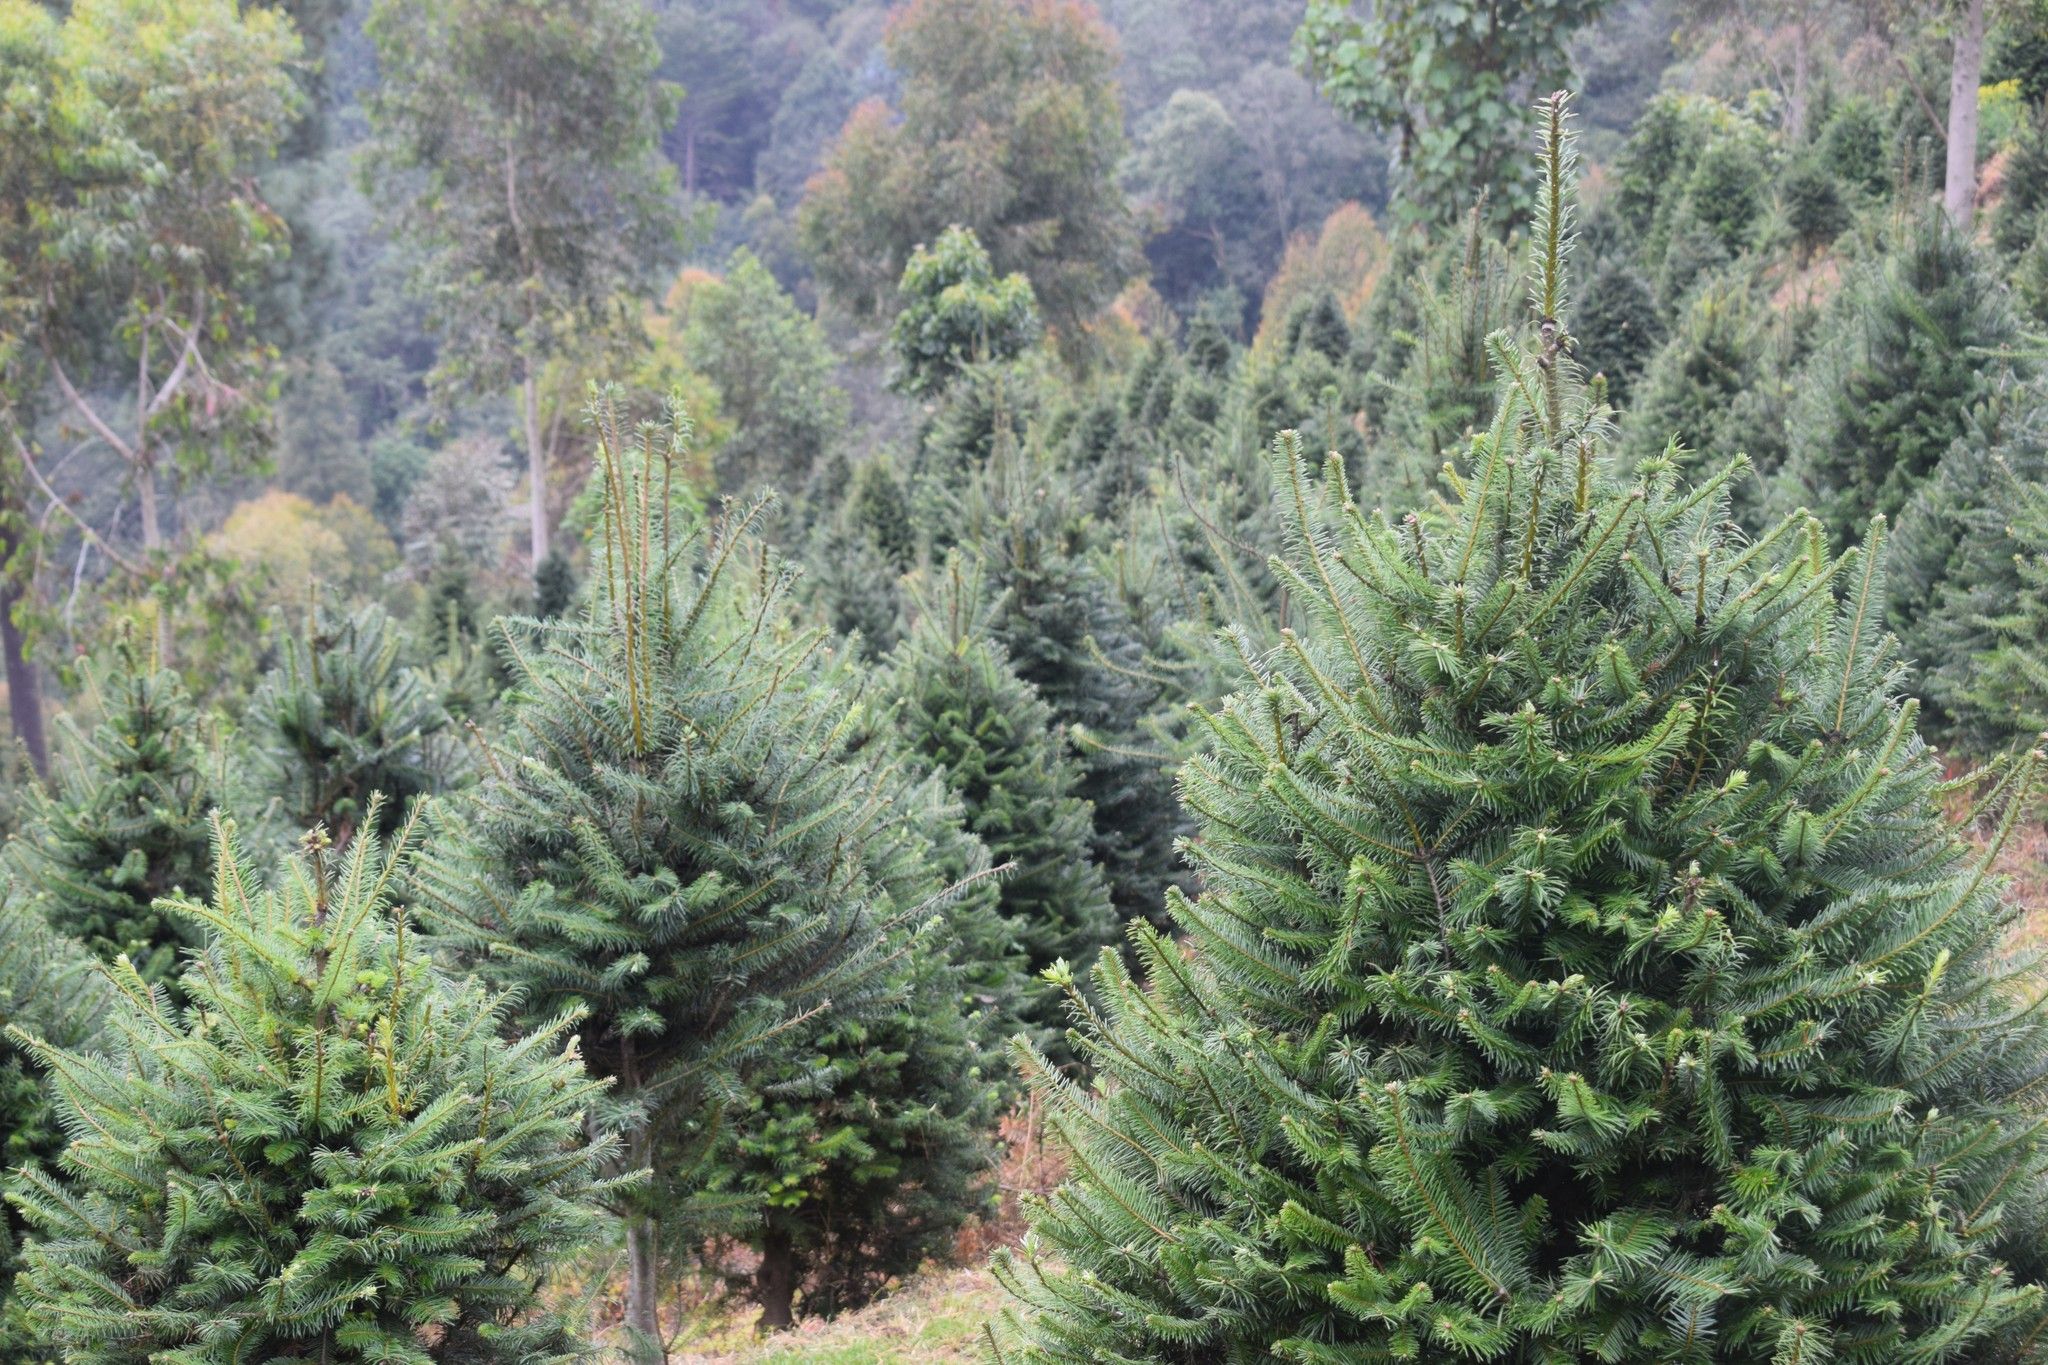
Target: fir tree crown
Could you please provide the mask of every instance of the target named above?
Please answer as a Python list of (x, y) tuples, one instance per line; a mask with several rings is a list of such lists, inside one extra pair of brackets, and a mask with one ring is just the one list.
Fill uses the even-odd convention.
[(1038, 1206), (1033, 1239), (998, 1268), (1020, 1303), (990, 1347), (999, 1361), (1411, 1360), (1761, 1362), (1986, 1360), (2039, 1327), (2042, 1030), (2037, 979), (2006, 965), (2002, 940), (2015, 917), (1988, 868), (2040, 755), (2009, 773), (1990, 853), (1967, 846), (1944, 811), (1941, 765), (1920, 740), (1882, 617), (1882, 524), (1842, 555), (1804, 512), (1747, 541), (1727, 516), (1738, 463), (1688, 487), (1672, 451), (1621, 470), (1604, 457), (1609, 413), (1577, 375), (1565, 319), (1572, 171), (1564, 96), (1541, 105), (1543, 193), (1532, 228), (1530, 329), (1488, 340), (1499, 382), (1491, 423), (1446, 471), (1440, 504), (1402, 517), (1358, 505), (1335, 458), (1317, 476), (1285, 433), (1272, 466), (1289, 542), (1275, 565), (1301, 617), (1270, 653), (1242, 641), (1243, 678), (1181, 776), (1202, 895), (1170, 897), (1176, 937), (1139, 932), (1140, 977), (1105, 953), (1073, 1043), (1100, 1071), (1086, 1091), (1026, 1055), (1072, 1161), (1070, 1181)]
[(498, 1035), (507, 1010), (478, 983), (454, 983), (432, 963), (390, 892), (405, 870), (409, 826), (391, 851), (363, 837), (338, 856), (318, 830), (269, 887), (237, 849), (231, 827), (217, 824), (216, 897), (173, 905), (209, 938), (184, 979), (190, 1005), (179, 1011), (124, 958), (105, 972), (119, 1003), (104, 1023), (101, 1057), (9, 1030), (54, 1080), (58, 1116), (70, 1138), (55, 1172), (25, 1168), (8, 1193), (32, 1230), (22, 1294), (74, 1361), (217, 1365), (231, 1361), (542, 1362), (562, 1359), (575, 1345), (561, 1323), (535, 1309), (539, 1276), (592, 1233), (612, 1139), (588, 1135), (585, 1118), (605, 1085), (583, 1074), (568, 1014), (512, 1043)]

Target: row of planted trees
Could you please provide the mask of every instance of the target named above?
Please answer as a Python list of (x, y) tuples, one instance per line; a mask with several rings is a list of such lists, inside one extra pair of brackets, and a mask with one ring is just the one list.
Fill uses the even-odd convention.
[[(510, 690), (475, 750), (473, 787), (422, 807), (446, 713), (363, 624), (316, 630), (264, 687), (238, 752), (262, 752), (261, 780), (206, 758), (169, 683), (138, 672), (10, 846), (23, 939), (46, 950), (9, 961), (19, 1144), (48, 1158), (11, 1187), (26, 1231), (16, 1326), (75, 1360), (549, 1360), (581, 1334), (545, 1274), (596, 1240), (603, 1208), (622, 1222), (630, 1348), (658, 1355), (660, 1264), (736, 1228), (762, 1252), (757, 1290), (775, 1321), (795, 1288), (857, 1302), (897, 1257), (935, 1246), (971, 1193), (1011, 1050), (1047, 1097), (1073, 1176), (1035, 1210), (1036, 1237), (1000, 1264), (1018, 1304), (987, 1340), (997, 1360), (1993, 1361), (2042, 1356), (2043, 991), (2005, 942), (2015, 916), (1990, 868), (2035, 793), (2039, 753), (2019, 753), (1985, 783), (1985, 847), (1965, 838), (1884, 628), (1883, 520), (1845, 550), (1804, 510), (1743, 535), (1732, 512), (1742, 460), (1689, 478), (1676, 447), (1626, 465), (1610, 452), (1614, 414), (1575, 362), (1569, 288), (1573, 168), (1562, 96), (1546, 102), (1527, 320), (1491, 332), (1483, 424), (1448, 441), (1444, 497), (1376, 506), (1283, 434), (1268, 464), (1277, 553), (1230, 603), (1244, 610), (1181, 776), (1195, 894), (1166, 890), (1167, 922), (1100, 956), (1089, 989), (1052, 970), (1081, 1025), (1062, 1039), (1025, 971), (1107, 946), (1112, 887), (1094, 866), (1057, 875), (1059, 846), (1086, 842), (1085, 773), (1031, 749), (1051, 714), (991, 637), (1028, 594), (1045, 546), (999, 534), (931, 576), (888, 653), (865, 661), (788, 605), (785, 572), (737, 512), (694, 535), (668, 512), (687, 427), (596, 410), (604, 510), (582, 602), (564, 618), (500, 623)], [(193, 854), (190, 812), (242, 801), (248, 826)], [(128, 960), (87, 974), (44, 919)], [(960, 504), (1000, 528), (1015, 487), (995, 478)], [(278, 872), (237, 848), (276, 850), (318, 822)], [(1012, 460), (997, 392), (988, 461)], [(1216, 504), (1190, 500), (1209, 537), (1228, 541)], [(160, 825), (186, 832), (159, 852), (134, 836)]]

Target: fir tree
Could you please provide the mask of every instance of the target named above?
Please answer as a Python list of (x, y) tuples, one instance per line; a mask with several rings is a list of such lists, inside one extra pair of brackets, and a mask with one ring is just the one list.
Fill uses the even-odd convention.
[(2015, 918), (1987, 870), (2018, 803), (1988, 852), (1969, 848), (1943, 814), (1940, 767), (1920, 742), (1881, 621), (1882, 575), (1876, 544), (1833, 558), (1812, 518), (1792, 518), (1751, 542), (1727, 530), (1727, 468), (1689, 488), (1666, 459), (1610, 470), (1602, 414), (1571, 366), (1562, 292), (1572, 171), (1560, 97), (1549, 100), (1530, 344), (1495, 337), (1500, 399), (1439, 510), (1398, 522), (1355, 503), (1334, 461), (1317, 481), (1290, 436), (1276, 443), (1275, 478), (1292, 523), (1282, 569), (1303, 623), (1275, 654), (1246, 653), (1242, 688), (1205, 721), (1208, 746), (1182, 773), (1203, 896), (1172, 900), (1179, 941), (1141, 930), (1142, 987), (1113, 956), (1095, 970), (1102, 1005), (1076, 1037), (1101, 1074), (1083, 1091), (1034, 1061), (1072, 1177), (1035, 1210), (1035, 1236), (1000, 1272), (1022, 1301), (995, 1347), (1001, 1361), (1338, 1361), (1925, 1362), (1997, 1359), (2010, 1329), (2038, 1330), (2043, 1292), (2003, 1263), (2039, 1237), (2042, 1127), (2030, 1099), (2045, 1060), (2038, 982), (2006, 974), (2000, 940)]
[[(1049, 706), (1013, 671), (1001, 646), (991, 641), (980, 571), (955, 555), (941, 568), (934, 589), (917, 601), (912, 629), (894, 656), (891, 692), (902, 700), (901, 725), (908, 751), (935, 769), (966, 808), (966, 825), (1009, 870), (1001, 885), (999, 905), (1034, 973), (1060, 960), (1086, 961), (1116, 936), (1117, 919), (1101, 872), (1089, 856), (1091, 809), (1074, 794), (1082, 775), (1068, 754)], [(1032, 1012), (1043, 1027), (1059, 1023), (1056, 1001)]]
[[(889, 813), (885, 752), (850, 753), (859, 705), (810, 683), (822, 633), (788, 629), (782, 617), (786, 576), (767, 560), (747, 563), (749, 513), (718, 522), (705, 544), (669, 531), (667, 486), (687, 452), (688, 424), (678, 406), (667, 429), (644, 425), (627, 441), (618, 428), (616, 393), (595, 403), (605, 503), (592, 581), (575, 618), (503, 627), (517, 682), (473, 799), (420, 875), (419, 906), (447, 947), (496, 985), (519, 990), (532, 1017), (587, 1010), (583, 1047), (592, 1067), (649, 1112), (629, 1136), (629, 1163), (648, 1167), (659, 1133), (700, 1154), (716, 1141), (720, 1114), (748, 1074), (778, 1062), (824, 1009), (858, 1012), (888, 976), (884, 925), (896, 914), (877, 894), (860, 851)], [(629, 1328), (636, 1353), (655, 1351), (655, 1210), (642, 1199), (628, 1203)], [(686, 1223), (690, 1212), (679, 1199), (663, 1210)]]
[(402, 662), (403, 635), (382, 608), (372, 604), (347, 613), (316, 604), (300, 633), (286, 633), (280, 641), (281, 662), (265, 679), (252, 706), (269, 788), (292, 828), (325, 827), (337, 844), (347, 844), (378, 794), (386, 798), (377, 835), (391, 834), (414, 798), (445, 790), (462, 776), (465, 759), (434, 681)]
[[(73, 1050), (96, 1051), (103, 1023), (114, 1008), (116, 995), (93, 965), (96, 959), (78, 943), (52, 931), (33, 902), (10, 881), (0, 881), (0, 1022)], [(51, 1110), (43, 1069), (10, 1039), (0, 1041), (0, 1150), (8, 1169), (54, 1160), (63, 1145), (63, 1134)], [(55, 1365), (55, 1355), (42, 1348), (44, 1332), (12, 1288), (18, 1267), (17, 1242), (24, 1229), (12, 1208), (0, 1231), (0, 1358), (23, 1365)]]
[(2031, 745), (2048, 724), (2048, 669), (2041, 643), (2048, 638), (2048, 477), (2048, 407), (2039, 381), (2003, 384), (1972, 418), (1971, 431), (1954, 445), (1918, 491), (1901, 519), (1899, 565), (1891, 577), (1891, 618), (1919, 672), (1919, 689), (1931, 705), (1929, 730), (1966, 754), (1980, 758)]
[(574, 568), (568, 557), (558, 548), (551, 550), (535, 572), (533, 614), (539, 620), (566, 615), (574, 600), (576, 585)]
[(1906, 236), (1887, 256), (1862, 269), (1835, 300), (1820, 330), (1827, 339), (1804, 369), (1788, 423), (1790, 447), (1778, 502), (1813, 507), (1838, 547), (1847, 543), (1872, 511), (1895, 516), (1967, 426), (1972, 407), (1990, 390), (2001, 363), (1987, 354), (2010, 344), (2017, 334), (2002, 290), (1978, 258), (1976, 249), (1936, 213), (1906, 229)]
[(50, 782), (31, 796), (31, 816), (8, 850), (21, 881), (51, 926), (109, 960), (126, 953), (146, 980), (167, 983), (179, 973), (178, 954), (189, 942), (182, 923), (157, 905), (165, 896), (206, 894), (212, 867), (206, 821), (223, 796), (220, 746), (191, 704), (176, 673), (150, 667), (125, 644), (90, 672), (88, 690), (102, 717), (90, 730), (61, 717)]
[(577, 1064), (569, 1014), (513, 1043), (498, 1037), (504, 1008), (477, 983), (460, 986), (441, 976), (388, 896), (406, 853), (360, 838), (338, 859), (318, 831), (269, 889), (222, 827), (215, 900), (174, 905), (210, 936), (184, 981), (193, 1006), (177, 1011), (125, 962), (106, 970), (119, 1004), (105, 1022), (109, 1056), (95, 1057), (10, 1030), (53, 1077), (61, 1119), (73, 1139), (54, 1171), (24, 1170), (8, 1194), (34, 1232), (20, 1284), (27, 1306), (75, 1362), (223, 1365), (231, 1361), (440, 1363), (557, 1362), (577, 1347), (562, 1322), (536, 1311), (539, 1278), (595, 1230), (596, 1171), (614, 1144), (586, 1136), (586, 1114), (603, 1088)]
[(931, 919), (898, 929), (881, 1009), (868, 1015), (834, 1014), (807, 1045), (755, 1083), (752, 1103), (734, 1119), (730, 1182), (760, 1205), (748, 1238), (760, 1254), (752, 1285), (767, 1329), (792, 1325), (798, 1290), (806, 1317), (828, 1317), (870, 1301), (890, 1280), (948, 1252), (959, 1227), (993, 1201), (991, 1128), (1014, 1091), (1001, 1046), (1020, 1024), (1017, 1009), (1025, 978), (994, 899), (988, 852), (960, 831), (960, 807), (939, 782), (892, 777), (894, 814), (887, 832), (867, 850), (871, 874), (893, 903), (937, 905)]

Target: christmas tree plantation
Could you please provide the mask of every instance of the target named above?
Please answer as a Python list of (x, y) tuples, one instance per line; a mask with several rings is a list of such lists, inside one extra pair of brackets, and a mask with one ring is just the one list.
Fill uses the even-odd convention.
[[(1100, 1071), (1089, 1089), (1032, 1063), (1071, 1161), (1071, 1179), (1037, 1207), (1034, 1237), (1001, 1270), (1019, 1302), (990, 1342), (999, 1361), (1236, 1362), (1932, 1362), (2035, 1358), (2043, 1126), (2033, 1095), (2045, 1057), (2036, 981), (2003, 968), (2000, 942), (2015, 913), (1943, 812), (1940, 766), (1917, 737), (1882, 616), (1881, 534), (1837, 557), (1819, 523), (1800, 514), (1745, 542), (1726, 517), (1732, 468), (1688, 487), (1668, 457), (1616, 469), (1603, 453), (1608, 417), (1572, 366), (1563, 295), (1571, 173), (1562, 96), (1545, 104), (1544, 193), (1533, 228), (1532, 343), (1494, 336), (1498, 402), (1431, 512), (1397, 519), (1354, 503), (1335, 460), (1317, 478), (1284, 435), (1273, 468), (1290, 535), (1279, 565), (1302, 626), (1269, 655), (1246, 650), (1241, 689), (1204, 721), (1208, 747), (1182, 772), (1201, 898), (1171, 897), (1179, 941), (1141, 931), (1142, 983), (1110, 954), (1095, 969), (1098, 1004), (1075, 1043)], [(2008, 829), (2035, 758), (2000, 793)]]
[(33, 1231), (20, 1286), (26, 1308), (72, 1363), (214, 1365), (243, 1361), (408, 1364), (561, 1361), (577, 1348), (563, 1323), (535, 1310), (540, 1275), (592, 1233), (610, 1139), (591, 1139), (585, 1117), (604, 1085), (584, 1076), (566, 1014), (514, 1043), (500, 1037), (504, 1009), (481, 985), (443, 978), (390, 900), (409, 830), (389, 857), (378, 839), (359, 838), (338, 858), (318, 831), (269, 889), (223, 830), (214, 902), (176, 905), (211, 936), (184, 979), (191, 1006), (177, 1011), (124, 960), (107, 971), (121, 1002), (106, 1022), (104, 1060), (9, 1031), (54, 1078), (59, 1119), (72, 1139), (53, 1171), (26, 1169), (8, 1195)]

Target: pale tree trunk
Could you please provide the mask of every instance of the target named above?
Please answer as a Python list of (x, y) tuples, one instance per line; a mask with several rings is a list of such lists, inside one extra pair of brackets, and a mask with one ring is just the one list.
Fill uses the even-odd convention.
[(1968, 232), (1972, 226), (1975, 201), (1979, 109), (1978, 96), (1982, 73), (1985, 23), (1985, 0), (1964, 0), (1956, 17), (1947, 130), (1944, 206), (1951, 221), (1959, 231)]
[[(643, 1174), (641, 1185), (630, 1191), (624, 1213), (628, 1277), (624, 1325), (627, 1336), (625, 1357), (633, 1365), (665, 1365), (667, 1358), (659, 1323), (658, 1222), (653, 1212), (654, 1137), (649, 1123), (644, 1123), (628, 1136), (626, 1156), (629, 1169)], [(637, 1057), (629, 1038), (622, 1048), (618, 1078), (626, 1094), (638, 1094), (641, 1085)]]
[(542, 440), (538, 406), (537, 378), (531, 358), (523, 364), (522, 401), (527, 448), (530, 489), (530, 539), (531, 569), (537, 572), (549, 551), (545, 447)]
[[(141, 531), (145, 562), (153, 573), (162, 573), (165, 567), (159, 563), (159, 553), (163, 545), (154, 468), (154, 454), (145, 447), (134, 469), (140, 509)], [(173, 662), (173, 639), (168, 601), (160, 595), (155, 602), (155, 649), (158, 667), (169, 668)]]
[(1795, 144), (1805, 139), (1809, 99), (1811, 52), (1811, 25), (1808, 5), (1802, 3), (1796, 7), (1793, 29), (1794, 49), (1792, 83), (1787, 112), (1788, 131)]
[[(48, 755), (38, 674), (26, 651), (24, 638), (14, 619), (14, 611), (23, 594), (23, 588), (10, 577), (0, 577), (0, 653), (4, 653), (4, 663), (11, 727), (39, 776), (48, 777)], [(14, 541), (0, 531), (0, 575), (14, 552)]]
[(628, 1210), (625, 1225), (628, 1281), (624, 1323), (628, 1336), (625, 1353), (633, 1365), (663, 1365), (667, 1358), (661, 1337), (658, 1310), (658, 1292), (657, 1227), (652, 1217), (642, 1208)]

